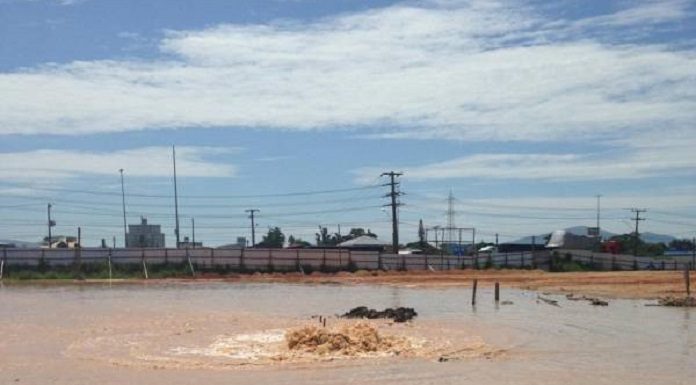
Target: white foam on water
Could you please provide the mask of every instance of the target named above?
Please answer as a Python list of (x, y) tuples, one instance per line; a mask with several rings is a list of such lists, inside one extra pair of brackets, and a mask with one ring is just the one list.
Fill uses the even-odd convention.
[(256, 333), (233, 335), (235, 336), (218, 336), (209, 346), (200, 348), (184, 347), (177, 347), (170, 350), (170, 352), (176, 355), (190, 355), (214, 357), (223, 357), (232, 359), (253, 360), (272, 357), (278, 354), (278, 350), (280, 345), (284, 340), (285, 331), (281, 329), (274, 329)]

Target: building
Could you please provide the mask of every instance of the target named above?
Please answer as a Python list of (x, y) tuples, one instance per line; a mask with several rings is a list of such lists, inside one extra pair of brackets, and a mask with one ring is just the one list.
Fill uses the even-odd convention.
[(160, 248), (165, 247), (165, 236), (161, 231), (161, 226), (148, 224), (146, 218), (141, 217), (141, 224), (137, 225), (128, 225), (128, 232), (126, 238), (126, 247), (133, 248)]
[(596, 249), (600, 243), (599, 238), (595, 236), (591, 237), (573, 234), (564, 230), (556, 230), (551, 235), (549, 240), (545, 246), (546, 248), (555, 249), (560, 248), (567, 249), (590, 250)]
[(221, 245), (223, 246), (218, 246), (219, 249), (242, 249), (247, 247), (247, 241), (246, 237), (237, 237), (237, 241), (236, 243)]
[(389, 244), (388, 242), (383, 241), (371, 236), (363, 235), (341, 243), (336, 246), (343, 248), (360, 250), (379, 251), (384, 251)]
[(179, 242), (179, 248), (199, 248), (203, 247), (203, 246), (202, 242), (199, 242), (191, 241), (188, 236), (185, 236), (183, 242)]

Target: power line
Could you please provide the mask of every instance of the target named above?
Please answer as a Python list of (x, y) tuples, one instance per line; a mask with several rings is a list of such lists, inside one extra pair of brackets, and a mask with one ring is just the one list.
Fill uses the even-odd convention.
[[(259, 194), (237, 195), (187, 195), (180, 197), (183, 199), (228, 199), (235, 198), (239, 199), (254, 198), (283, 197), (329, 194), (374, 189), (381, 187), (378, 185), (370, 185), (350, 188), (323, 190), (302, 191), (298, 192)], [(43, 191), (66, 192), (81, 194), (97, 195), (102, 196), (120, 196), (120, 193), (116, 192), (89, 190), (70, 189), (62, 188), (36, 187), (29, 185), (24, 185), (10, 184), (14, 187), (24, 188)], [(151, 198), (174, 198), (174, 195), (162, 194), (152, 194), (130, 193), (128, 197)]]

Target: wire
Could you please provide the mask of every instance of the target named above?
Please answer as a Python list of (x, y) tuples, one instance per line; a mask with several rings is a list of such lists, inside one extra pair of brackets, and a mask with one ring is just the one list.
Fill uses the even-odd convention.
[[(253, 195), (187, 195), (180, 195), (179, 198), (192, 199), (217, 199), (246, 198), (290, 197), (293, 196), (303, 196), (327, 194), (367, 190), (383, 187), (379, 185), (369, 185), (365, 186), (339, 189), (319, 190), (284, 193), (259, 194)], [(68, 192), (78, 194), (84, 194), (104, 196), (115, 196), (119, 197), (123, 194), (116, 192), (89, 190), (84, 190), (60, 188), (39, 187), (35, 187), (28, 185), (14, 185), (13, 187), (27, 188), (35, 190), (61, 192)], [(153, 198), (168, 198), (173, 199), (174, 195), (162, 194), (150, 194), (128, 193), (126, 197)]]

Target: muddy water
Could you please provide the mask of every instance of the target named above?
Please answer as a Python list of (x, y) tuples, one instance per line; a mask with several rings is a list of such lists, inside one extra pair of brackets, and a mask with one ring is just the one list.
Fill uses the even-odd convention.
[[(504, 383), (527, 384), (693, 384), (696, 377), (696, 310), (644, 307), (649, 301), (611, 300), (608, 307), (594, 307), (583, 301), (569, 301), (561, 296), (544, 296), (558, 300), (559, 308), (537, 300), (537, 293), (503, 289), (502, 299), (514, 302), (510, 305), (494, 305), (489, 289), (479, 290), (478, 306), (471, 308), (469, 289), (417, 289), (377, 286), (297, 285), (269, 284), (179, 283), (107, 286), (5, 286), (0, 288), (0, 383), (41, 384), (125, 384), (136, 383), (161, 384), (259, 384), (337, 384), (348, 383), (373, 384), (499, 384)], [(414, 307), (420, 314), (412, 324), (398, 325), (378, 321), (373, 324), (382, 334), (407, 339), (411, 345), (402, 354), (376, 353), (350, 357), (305, 356), (282, 356), (284, 331), (304, 325), (318, 325), (315, 315), (328, 316), (327, 327), (339, 327), (343, 322), (332, 316), (359, 305), (377, 308), (400, 306)], [(447, 362), (438, 362), (440, 357), (450, 358)]]

